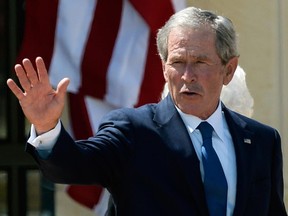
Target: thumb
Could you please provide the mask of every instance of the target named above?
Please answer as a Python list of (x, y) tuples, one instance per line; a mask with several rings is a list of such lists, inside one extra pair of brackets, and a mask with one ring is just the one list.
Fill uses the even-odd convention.
[(70, 82), (69, 78), (65, 78), (61, 80), (58, 84), (57, 89), (56, 91), (59, 96), (59, 97), (64, 98), (67, 91), (67, 88)]

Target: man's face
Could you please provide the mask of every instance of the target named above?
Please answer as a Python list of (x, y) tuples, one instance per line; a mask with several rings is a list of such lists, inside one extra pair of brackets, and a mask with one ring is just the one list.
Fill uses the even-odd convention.
[(217, 54), (215, 44), (215, 34), (209, 27), (200, 29), (182, 28), (173, 29), (169, 34), (168, 43), (168, 53), (167, 62), (163, 63), (164, 76), (169, 88), (172, 97), (175, 104), (182, 112), (196, 116), (202, 119), (207, 119), (215, 110), (218, 104), (221, 91), (223, 84), (227, 85), (233, 77), (234, 71), (239, 60), (235, 59), (232, 66), (230, 62), (231, 60), (225, 65), (222, 64), (220, 58)]

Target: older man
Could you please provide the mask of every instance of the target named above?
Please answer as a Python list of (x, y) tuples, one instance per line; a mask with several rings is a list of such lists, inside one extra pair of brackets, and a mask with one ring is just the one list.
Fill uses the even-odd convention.
[(287, 215), (283, 201), (283, 188), (282, 157), (280, 137), (275, 129), (231, 111), (219, 100), (222, 87), (230, 82), (238, 63), (238, 55), (236, 35), (232, 22), (223, 16), (218, 16), (212, 12), (191, 7), (174, 14), (157, 34), (157, 46), (162, 61), (164, 77), (168, 84), (170, 94), (158, 104), (151, 104), (135, 109), (119, 109), (108, 114), (103, 120), (96, 135), (86, 140), (74, 141), (65, 130), (59, 121), (64, 105), (64, 96), (70, 79), (64, 78), (55, 90), (51, 87), (43, 60), (36, 58), (37, 71), (33, 67), (29, 59), (24, 59), (22, 65), (16, 65), (15, 69), (24, 93), (10, 78), (7, 82), (9, 87), (19, 100), (25, 114), (32, 124), (31, 135), (27, 144), (27, 150), (35, 159), (46, 177), (54, 182), (70, 184), (99, 184), (107, 188), (112, 195), (114, 215), (134, 216), (185, 215), (208, 215), (212, 216), (237, 215), (249, 216), (262, 215)]

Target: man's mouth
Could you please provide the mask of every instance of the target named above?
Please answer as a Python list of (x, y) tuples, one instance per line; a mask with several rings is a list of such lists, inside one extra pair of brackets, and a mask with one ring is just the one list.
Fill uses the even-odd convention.
[(184, 91), (186, 92), (181, 92), (184, 94), (190, 96), (197, 95), (197, 93), (196, 92)]

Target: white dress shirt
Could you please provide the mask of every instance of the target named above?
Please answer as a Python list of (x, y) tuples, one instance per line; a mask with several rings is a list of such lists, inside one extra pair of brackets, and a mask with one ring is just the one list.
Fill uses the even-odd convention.
[[(212, 144), (218, 156), (224, 171), (226, 178), (228, 186), (227, 207), (227, 216), (232, 216), (235, 205), (236, 195), (237, 172), (236, 169), (236, 159), (234, 147), (233, 142), (225, 118), (224, 114), (221, 108), (221, 104), (219, 103), (218, 107), (214, 113), (206, 120), (214, 129), (212, 136)], [(189, 115), (184, 113), (176, 107), (183, 121), (187, 128), (188, 132), (190, 136), (195, 150), (199, 160), (200, 160), (200, 170), (203, 182), (204, 177), (203, 164), (202, 165), (201, 147), (203, 143), (202, 138), (201, 132), (197, 128), (202, 121), (201, 119), (195, 116)]]

